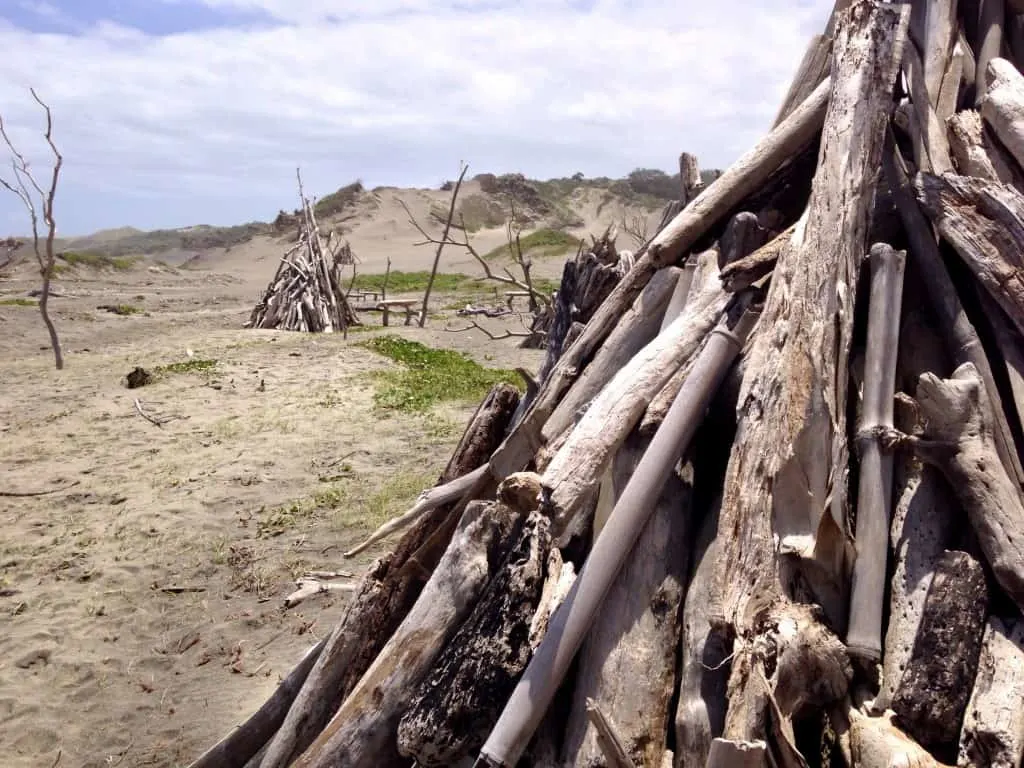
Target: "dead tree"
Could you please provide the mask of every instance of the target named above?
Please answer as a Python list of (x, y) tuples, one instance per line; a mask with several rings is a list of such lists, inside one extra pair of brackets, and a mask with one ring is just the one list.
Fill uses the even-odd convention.
[[(29, 90), (33, 98), (44, 110), (46, 122), (45, 139), (54, 158), (49, 186), (45, 191), (32, 172), (27, 159), (15, 146), (0, 115), (0, 133), (11, 155), (12, 178), (0, 177), (0, 184), (19, 199), (26, 209), (31, 220), (33, 250), (42, 278), (42, 283), (39, 295), (39, 309), (49, 335), (57, 370), (63, 369), (64, 363), (62, 350), (56, 328), (49, 314), (48, 304), (56, 257), (54, 246), (56, 227), (54, 215), (54, 204), (63, 158), (53, 139), (53, 120), (51, 110), (33, 88)], [(45, 226), (45, 242), (41, 244), (39, 215)]]

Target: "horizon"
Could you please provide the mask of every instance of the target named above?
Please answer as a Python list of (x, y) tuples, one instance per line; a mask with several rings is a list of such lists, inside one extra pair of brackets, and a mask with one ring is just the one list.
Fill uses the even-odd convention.
[[(535, 180), (573, 176), (622, 178), (638, 167), (676, 173), (679, 152), (695, 153), (703, 168), (726, 168), (768, 129), (810, 38), (823, 27), (833, 3), (731, 0), (681, 11), (667, 0), (529, 0), (516, 4), (501, 0), (353, 0), (319, 0), (299, 8), (287, 0), (59, 0), (55, 2), (16, 0), (0, 13), (0, 43), (9, 54), (0, 63), (0, 111), (14, 141), (41, 175), (51, 167), (42, 138), (43, 113), (27, 91), (32, 85), (53, 110), (55, 139), (65, 161), (54, 209), (60, 238), (126, 227), (148, 230), (271, 220), (295, 195), (295, 167), (301, 167), (306, 193), (321, 197), (358, 178), (367, 187), (434, 188), (457, 175), (463, 160), (476, 173), (521, 173)], [(13, 194), (0, 195), (0, 232), (28, 231), (28, 216)]]

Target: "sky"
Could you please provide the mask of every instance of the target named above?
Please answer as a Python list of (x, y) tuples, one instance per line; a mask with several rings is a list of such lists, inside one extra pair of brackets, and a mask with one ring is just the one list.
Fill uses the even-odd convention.
[[(680, 151), (696, 153), (703, 168), (726, 167), (767, 132), (810, 38), (824, 28), (833, 0), (370, 0), (0, 0), (0, 113), (13, 140), (39, 176), (48, 177), (51, 160), (42, 139), (44, 115), (28, 91), (33, 86), (53, 110), (55, 139), (65, 159), (54, 210), (60, 235), (71, 236), (123, 225), (145, 229), (267, 220), (298, 205), (294, 171), (300, 166), (307, 191), (320, 197), (358, 178), (367, 186), (436, 187), (469, 163), (469, 174), (521, 172), (531, 177), (622, 176), (641, 166), (675, 172)], [(27, 216), (15, 197), (0, 195), (0, 233), (27, 231)], [(1, 153), (0, 173), (11, 174)]]

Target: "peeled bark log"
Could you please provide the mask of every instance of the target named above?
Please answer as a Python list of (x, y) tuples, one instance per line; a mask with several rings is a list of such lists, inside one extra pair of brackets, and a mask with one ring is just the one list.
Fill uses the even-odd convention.
[(991, 617), (986, 628), (974, 685), (961, 734), (958, 765), (964, 768), (1018, 768), (1024, 759), (1024, 623), (1019, 620), (1007, 623), (995, 617)]
[[(392, 553), (376, 561), (367, 572), (341, 620), (331, 634), (325, 648), (269, 746), (260, 768), (284, 768), (309, 745), (330, 719), (416, 602), (424, 583), (440, 558), (454, 530), (452, 506), (444, 506), (431, 511), (403, 536)], [(442, 481), (455, 479), (482, 465), (503, 438), (519, 399), (518, 391), (510, 385), (497, 385), (483, 400), (472, 418), (441, 477)]]
[(405, 709), (409, 692), (423, 680), (443, 647), (469, 613), (503, 559), (524, 515), (498, 503), (470, 502), (447, 549), (412, 609), (345, 700), (335, 716), (294, 764), (296, 768), (382, 768), (405, 765), (396, 750), (395, 736), (397, 724)]
[(911, 736), (940, 760), (955, 761), (957, 741), (977, 667), (988, 601), (985, 577), (981, 565), (966, 553), (952, 551), (944, 555), (937, 568), (929, 590), (920, 627), (914, 643), (914, 649), (892, 703), (898, 724)]
[(540, 447), (540, 431), (562, 396), (632, 302), (658, 269), (673, 264), (682, 254), (782, 166), (813, 141), (822, 125), (830, 91), (830, 81), (825, 81), (786, 119), (687, 206), (654, 240), (597, 311), (578, 340), (562, 355), (524, 419), (493, 457), (490, 464), (492, 473), (499, 478), (523, 469)]
[(660, 325), (681, 274), (680, 268), (670, 267), (657, 272), (602, 345), (591, 362), (580, 375), (550, 416), (542, 431), (542, 438), (549, 444), (573, 424), (579, 411), (595, 398), (613, 377), (633, 356), (658, 335)]
[[(605, 599), (582, 648), (566, 740), (566, 764), (583, 768), (597, 768), (603, 764), (604, 751), (587, 713), (587, 701), (592, 699), (615, 724), (617, 732), (634, 765), (657, 765), (665, 748), (676, 674), (676, 649), (679, 637), (679, 611), (685, 591), (687, 540), (692, 499), (692, 485), (673, 473), (660, 493), (652, 515)], [(634, 433), (619, 451), (613, 462), (613, 495), (619, 498), (650, 441)]]
[(429, 675), (416, 690), (398, 726), (398, 749), (402, 755), (416, 759), (419, 765), (431, 768), (442, 768), (453, 765), (480, 747), (531, 655), (529, 628), (540, 603), (548, 554), (551, 544), (548, 520), (538, 513), (532, 513), (476, 607), (439, 656)]
[(847, 364), (860, 262), (867, 250), (868, 218), (873, 200), (872, 183), (880, 163), (896, 74), (906, 35), (909, 8), (866, 2), (853, 5), (838, 28), (835, 50), (834, 85), (806, 222), (798, 227), (792, 248), (783, 250), (773, 276), (760, 326), (768, 331), (755, 336), (739, 403), (739, 425), (727, 472), (719, 531), (723, 549), (717, 581), (723, 591), (715, 611), (716, 622), (746, 628), (755, 605), (783, 593), (777, 553), (807, 565), (806, 573), (833, 626), (840, 627), (847, 621), (844, 590), (847, 547), (845, 527), (847, 452), (845, 441)]
[(949, 241), (980, 282), (1000, 305), (1020, 331), (1024, 333), (1024, 196), (1011, 187), (980, 179), (950, 175), (941, 177), (920, 173), (915, 180), (918, 199), (945, 239)]
[(680, 686), (675, 721), (675, 767), (704, 766), (708, 758), (713, 740), (723, 733), (726, 711), (726, 691), (729, 673), (728, 661), (731, 651), (729, 644), (722, 635), (711, 631), (709, 612), (713, 592), (712, 583), (718, 551), (717, 534), (720, 499), (716, 501), (703, 523), (694, 547), (692, 573), (686, 591), (680, 647)]
[(602, 389), (545, 470), (543, 484), (546, 501), (553, 509), (552, 518), (555, 530), (560, 532), (590, 494), (596, 491), (604, 470), (619, 447), (640, 420), (648, 403), (680, 365), (697, 353), (706, 336), (713, 329), (729, 300), (717, 278), (717, 253), (709, 252), (701, 257), (701, 275), (695, 276), (693, 285), (701, 287), (695, 292), (693, 288), (684, 311), (668, 328), (649, 343)]
[(918, 401), (927, 426), (922, 440), (913, 441), (918, 455), (939, 467), (945, 474), (968, 515), (982, 550), (998, 583), (1019, 606), (1024, 610), (1024, 509), (1018, 489), (1010, 479), (998, 458), (993, 439), (993, 414), (982, 380), (972, 365), (968, 363), (956, 368), (951, 379), (942, 380), (932, 374), (923, 374), (918, 385)]
[(987, 65), (988, 88), (979, 104), (981, 115), (993, 129), (997, 137), (1017, 161), (1018, 165), (1024, 166), (1024, 78), (1010, 62), (999, 58), (994, 58)]

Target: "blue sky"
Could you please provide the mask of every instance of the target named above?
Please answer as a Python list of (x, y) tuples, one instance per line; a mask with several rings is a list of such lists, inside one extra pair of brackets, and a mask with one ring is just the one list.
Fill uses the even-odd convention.
[[(0, 0), (0, 111), (13, 138), (44, 175), (49, 161), (41, 143), (42, 114), (27, 92), (32, 85), (53, 107), (56, 139), (66, 159), (56, 210), (60, 234), (73, 235), (116, 226), (150, 228), (265, 220), (295, 206), (294, 171), (300, 165), (309, 191), (322, 195), (359, 177), (367, 185), (433, 186), (457, 174), (460, 161), (470, 162), (470, 173), (520, 171), (531, 176), (622, 175), (639, 166), (673, 169), (680, 150), (696, 153), (705, 167), (726, 166), (765, 132), (811, 35), (823, 29), (832, 1), (722, 0), (712, 4), (674, 0), (141, 0)], [(26, 218), (15, 199), (0, 195), (0, 232), (24, 232)]]

